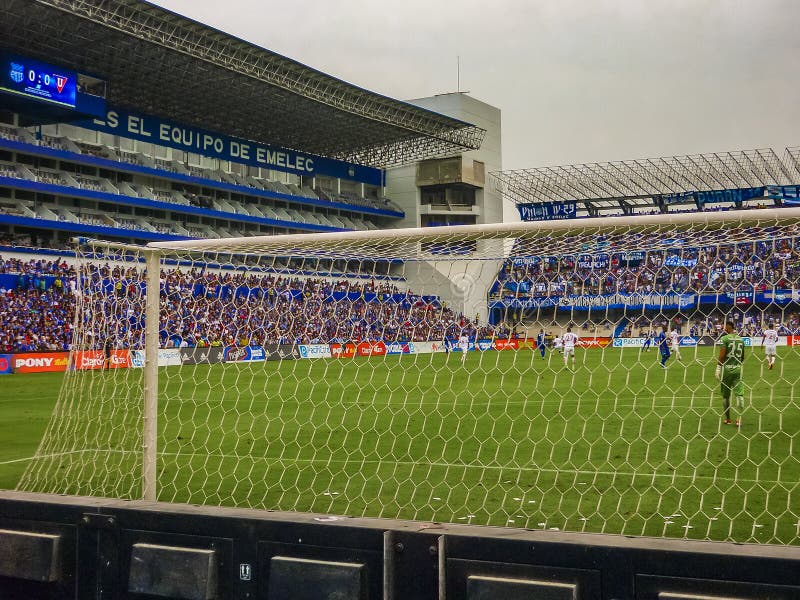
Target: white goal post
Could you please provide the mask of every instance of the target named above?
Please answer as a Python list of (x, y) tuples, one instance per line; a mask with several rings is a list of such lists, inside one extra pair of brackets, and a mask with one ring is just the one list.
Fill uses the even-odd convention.
[[(469, 226), (163, 242), (142, 247), (84, 239), (80, 246), (72, 359), (51, 422), (19, 485), (26, 490), (352, 515), (754, 542), (799, 543), (800, 469), (795, 390), (800, 374), (794, 343), (800, 344), (800, 207)], [(715, 379), (726, 321), (747, 345), (740, 379)], [(778, 331), (777, 361), (764, 356), (763, 331)], [(87, 353), (104, 353), (104, 369), (83, 367)]]

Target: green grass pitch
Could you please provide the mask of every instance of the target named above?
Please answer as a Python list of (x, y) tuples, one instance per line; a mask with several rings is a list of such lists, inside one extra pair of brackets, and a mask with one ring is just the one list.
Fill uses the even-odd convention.
[[(169, 501), (534, 528), (786, 544), (800, 544), (800, 414), (794, 389), (800, 377), (797, 349), (781, 347), (775, 370), (767, 371), (761, 348), (750, 350), (745, 366), (747, 394), (741, 429), (723, 424), (713, 348), (684, 348), (682, 363), (672, 359), (666, 372), (657, 363), (657, 351), (579, 349), (575, 370), (565, 370), (559, 354), (544, 360), (530, 351), (470, 353), (465, 368), (456, 353), (447, 360), (443, 354), (343, 360), (311, 360), (162, 368), (159, 425), (159, 499)], [(137, 420), (142, 370), (72, 373), (76, 398), (93, 397), (91, 406), (79, 400), (59, 418), (74, 430), (82, 418), (81, 431), (60, 430), (59, 436), (75, 436), (72, 449), (49, 459), (49, 471), (26, 489), (100, 495), (138, 495), (138, 438), (129, 431)], [(63, 376), (44, 374), (3, 377), (0, 399), (0, 488), (14, 488), (35, 452), (53, 408)]]

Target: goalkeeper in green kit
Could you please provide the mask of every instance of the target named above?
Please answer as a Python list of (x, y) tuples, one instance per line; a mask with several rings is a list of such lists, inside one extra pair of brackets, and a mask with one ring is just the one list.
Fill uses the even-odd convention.
[[(722, 346), (719, 356), (716, 371), (716, 376), (720, 380), (725, 419), (725, 424), (731, 424), (730, 411), (730, 396), (732, 391), (736, 398), (736, 407), (740, 410), (744, 408), (744, 385), (742, 381), (742, 364), (744, 360), (744, 340), (734, 332), (734, 328), (732, 322), (725, 322), (725, 334), (720, 338), (719, 342)], [(741, 417), (736, 420), (737, 427), (741, 426)]]

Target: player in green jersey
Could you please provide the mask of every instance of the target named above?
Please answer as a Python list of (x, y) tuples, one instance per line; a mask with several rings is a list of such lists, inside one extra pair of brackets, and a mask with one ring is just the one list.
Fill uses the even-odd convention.
[[(744, 385), (742, 381), (742, 364), (745, 358), (744, 347), (744, 340), (735, 333), (732, 322), (725, 322), (725, 333), (718, 342), (722, 345), (715, 374), (721, 383), (721, 388), (725, 418), (725, 424), (731, 424), (730, 411), (730, 396), (732, 391), (736, 398), (736, 407), (741, 410), (744, 406)], [(737, 427), (741, 425), (741, 416), (736, 421)]]

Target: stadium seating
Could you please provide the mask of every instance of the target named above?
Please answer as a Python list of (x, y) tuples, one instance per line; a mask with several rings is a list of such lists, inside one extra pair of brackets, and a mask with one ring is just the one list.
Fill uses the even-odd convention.
[[(199, 325), (199, 319), (175, 318), (162, 334), (162, 344), (235, 344), (246, 338), (254, 343), (300, 342), (323, 343), (344, 339), (431, 340), (466, 331), (468, 335), (495, 336), (509, 333), (503, 324), (479, 329), (468, 319), (442, 307), (436, 298), (426, 298), (387, 282), (362, 283), (344, 276), (332, 283), (315, 275), (295, 276), (269, 274), (185, 273), (168, 271), (162, 301), (162, 314), (169, 313), (171, 286), (191, 291), (190, 308), (206, 315), (206, 326)], [(800, 257), (796, 251), (797, 239), (767, 240), (761, 242), (720, 246), (714, 251), (685, 247), (680, 255), (674, 251), (652, 251), (623, 259), (610, 248), (601, 261), (585, 262), (581, 256), (550, 257), (527, 265), (504, 264), (490, 293), (491, 298), (533, 298), (643, 292), (666, 293), (689, 293), (711, 287), (721, 293), (800, 287)], [(6, 287), (0, 286), (0, 320), (5, 336), (0, 342), (0, 351), (45, 350), (68, 347), (70, 337), (58, 334), (74, 315), (75, 270), (69, 263), (36, 259), (25, 261), (11, 259), (0, 262), (0, 275)], [(736, 307), (743, 333), (757, 336), (765, 324), (772, 324), (784, 335), (800, 334), (800, 316), (773, 305)], [(174, 231), (174, 224), (117, 217), (57, 208), (60, 219), (149, 231)], [(690, 335), (713, 335), (719, 332), (726, 315), (718, 308), (670, 324)], [(124, 281), (124, 288), (141, 295), (141, 272), (131, 269), (121, 274), (106, 266), (96, 276), (102, 281)], [(619, 335), (633, 335), (667, 323), (665, 315), (634, 318)], [(120, 319), (117, 343), (133, 347), (141, 342), (136, 324)], [(231, 230), (216, 231), (205, 225), (188, 225), (180, 230), (195, 237), (232, 236), (243, 232)], [(613, 325), (610, 321), (590, 324), (594, 335), (606, 335)], [(237, 320), (238, 310), (250, 313), (250, 309), (262, 310), (261, 319)], [(25, 207), (0, 202), (0, 211), (21, 213)], [(53, 319), (42, 317), (56, 304)], [(561, 328), (568, 323), (555, 321), (549, 324)], [(303, 265), (290, 263), (289, 268), (299, 269)], [(283, 318), (288, 313), (296, 317), (288, 321)], [(648, 240), (641, 239), (642, 247), (648, 247)], [(108, 310), (104, 303), (95, 310)]]
[[(255, 345), (270, 343), (327, 343), (337, 341), (417, 341), (440, 340), (445, 334), (456, 337), (462, 333), (491, 336), (495, 329), (478, 329), (469, 319), (446, 308), (435, 297), (423, 297), (390, 282), (378, 280), (359, 282), (351, 278), (325, 279), (314, 277), (187, 271), (167, 271), (163, 280), (161, 310), (169, 326), (161, 331), (161, 345), (167, 347), (205, 345), (238, 345), (244, 339)], [(68, 350), (72, 342), (70, 335), (76, 304), (76, 268), (65, 261), (37, 259), (0, 259), (0, 335), (0, 352)], [(91, 309), (124, 317), (109, 320), (104, 330), (95, 332), (94, 345), (101, 348), (106, 335), (112, 335), (119, 348), (142, 348), (142, 272), (134, 268), (124, 269), (107, 265), (88, 274), (90, 282), (81, 292), (88, 297), (96, 297)], [(115, 289), (117, 282), (125, 297), (126, 315), (119, 315), (115, 294), (91, 294), (103, 288)], [(182, 297), (181, 310), (177, 309), (175, 294)]]
[[(66, 229), (83, 233), (77, 226), (100, 226), (119, 230), (121, 237), (136, 240), (138, 233), (147, 233), (149, 237), (139, 238), (149, 240), (154, 236), (219, 238), (234, 235), (261, 235), (287, 231), (308, 231), (307, 226), (357, 230), (375, 230), (382, 227), (358, 209), (348, 213), (341, 206), (387, 210), (402, 214), (401, 209), (387, 199), (363, 198), (351, 190), (340, 194), (317, 192), (309, 186), (298, 183), (269, 180), (245, 173), (241, 165), (231, 165), (237, 172), (217, 170), (145, 154), (122, 147), (112, 148), (97, 141), (89, 141), (1, 124), (0, 138), (53, 149), (144, 167), (163, 173), (163, 177), (144, 184), (130, 176), (108, 177), (108, 171), (98, 170), (99, 175), (82, 169), (59, 170), (53, 161), (46, 161), (36, 168), (24, 163), (0, 163), (0, 177), (15, 178), (27, 181), (176, 205), (176, 212), (164, 216), (146, 216), (139, 210), (122, 209), (118, 212), (92, 209), (94, 202), (84, 203), (80, 193), (75, 193), (75, 201), (45, 197), (36, 201), (1, 202), (0, 214), (72, 224)], [(183, 206), (218, 211), (211, 222), (189, 224), (179, 207)], [(300, 199), (321, 200), (337, 204), (329, 209), (292, 204), (277, 198), (251, 195), (269, 192)], [(180, 182), (173, 177), (177, 175), (200, 178), (208, 182), (228, 184), (240, 188), (240, 192), (206, 188), (201, 182)], [(241, 223), (241, 217), (280, 221), (285, 223), (246, 225)], [(43, 231), (54, 229), (53, 223), (43, 224)], [(85, 210), (71, 210), (80, 201)], [(10, 199), (15, 196), (10, 189), (6, 193)], [(292, 222), (307, 228), (292, 228)], [(67, 192), (58, 195), (70, 197)]]
[[(614, 252), (613, 247), (599, 257), (582, 259), (580, 255), (545, 257), (533, 264), (519, 265), (507, 263), (500, 272), (497, 283), (492, 292), (495, 297), (537, 297), (651, 292), (662, 293), (689, 293), (711, 288), (720, 293), (748, 290), (764, 290), (775, 287), (786, 289), (797, 288), (800, 283), (800, 257), (796, 250), (796, 239), (771, 240), (765, 232), (764, 240), (750, 244), (722, 245), (716, 253), (706, 249), (688, 248), (642, 252), (633, 257)], [(642, 248), (650, 248), (655, 241), (643, 238), (638, 245)]]

